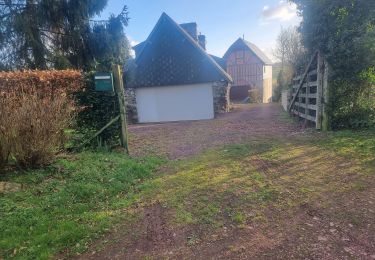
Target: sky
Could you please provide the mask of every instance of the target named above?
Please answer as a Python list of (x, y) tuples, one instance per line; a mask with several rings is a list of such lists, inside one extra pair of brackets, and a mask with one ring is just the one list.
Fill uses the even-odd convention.
[(222, 57), (231, 44), (244, 35), (245, 39), (257, 45), (271, 59), (276, 61), (272, 54), (276, 44), (276, 40), (282, 26), (283, 27), (294, 26), (299, 24), (301, 20), (297, 15), (296, 6), (287, 2), (286, 0), (125, 0), (108, 0), (108, 5), (104, 11), (98, 19), (106, 19), (111, 13), (116, 15), (120, 13), (124, 5), (128, 6), (130, 19), (129, 25), (126, 29), (126, 33), (132, 45), (136, 44), (143, 41), (147, 38), (163, 12), (165, 12), (178, 23), (195, 22), (198, 24), (198, 31), (207, 36), (207, 51), (211, 54)]

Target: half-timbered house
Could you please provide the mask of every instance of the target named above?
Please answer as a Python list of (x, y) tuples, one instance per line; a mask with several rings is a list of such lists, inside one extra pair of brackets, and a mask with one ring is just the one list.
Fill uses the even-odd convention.
[(241, 38), (239, 38), (236, 42), (232, 44), (224, 56), (226, 63), (226, 70), (233, 80), (233, 84), (231, 88), (230, 95), (231, 100), (236, 101), (241, 101), (249, 97), (249, 91), (256, 91), (259, 93), (260, 101), (264, 103), (268, 103), (272, 101), (272, 62), (257, 46)]

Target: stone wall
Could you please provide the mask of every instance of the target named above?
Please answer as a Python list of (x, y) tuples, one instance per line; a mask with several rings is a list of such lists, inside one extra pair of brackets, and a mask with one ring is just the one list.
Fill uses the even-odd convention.
[(131, 88), (125, 88), (125, 100), (127, 113), (128, 123), (134, 123), (138, 122), (138, 116), (136, 104), (136, 93), (135, 89)]
[(214, 107), (214, 111), (215, 115), (221, 113), (229, 112), (230, 108), (230, 84), (227, 82), (215, 82), (213, 85), (213, 91)]

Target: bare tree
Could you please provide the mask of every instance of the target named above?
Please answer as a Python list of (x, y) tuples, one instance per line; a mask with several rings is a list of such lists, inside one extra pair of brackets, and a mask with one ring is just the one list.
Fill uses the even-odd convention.
[(305, 49), (303, 45), (302, 46), (301, 36), (299, 32), (296, 27), (291, 26), (287, 28), (281, 28), (281, 30), (277, 40), (277, 45), (274, 51), (274, 56), (281, 61), (283, 69), (285, 65), (291, 66), (297, 70), (301, 60), (304, 59), (305, 53)]
[(276, 58), (280, 61), (281, 61), (282, 67), (283, 68), (284, 68), (286, 60), (288, 50), (289, 36), (287, 30), (281, 27), (281, 31), (277, 39), (277, 44), (276, 48), (273, 53)]
[(290, 84), (293, 75), (297, 73), (300, 69), (302, 64), (304, 64), (306, 55), (305, 49), (302, 43), (300, 34), (296, 27), (290, 27), (286, 28), (282, 28), (277, 39), (277, 43), (276, 48), (274, 51), (274, 55), (281, 63), (281, 67), (279, 75), (278, 74), (277, 85), (274, 95), (277, 100), (280, 95), (282, 89), (286, 89)]

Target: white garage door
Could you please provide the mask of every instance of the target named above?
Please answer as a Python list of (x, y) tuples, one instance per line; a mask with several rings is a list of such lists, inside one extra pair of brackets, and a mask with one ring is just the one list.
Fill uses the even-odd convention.
[(157, 87), (140, 88), (136, 90), (137, 108), (139, 123), (156, 122), (180, 121), (185, 120), (195, 120), (210, 119), (214, 118), (213, 97), (212, 84), (197, 84), (193, 85)]

